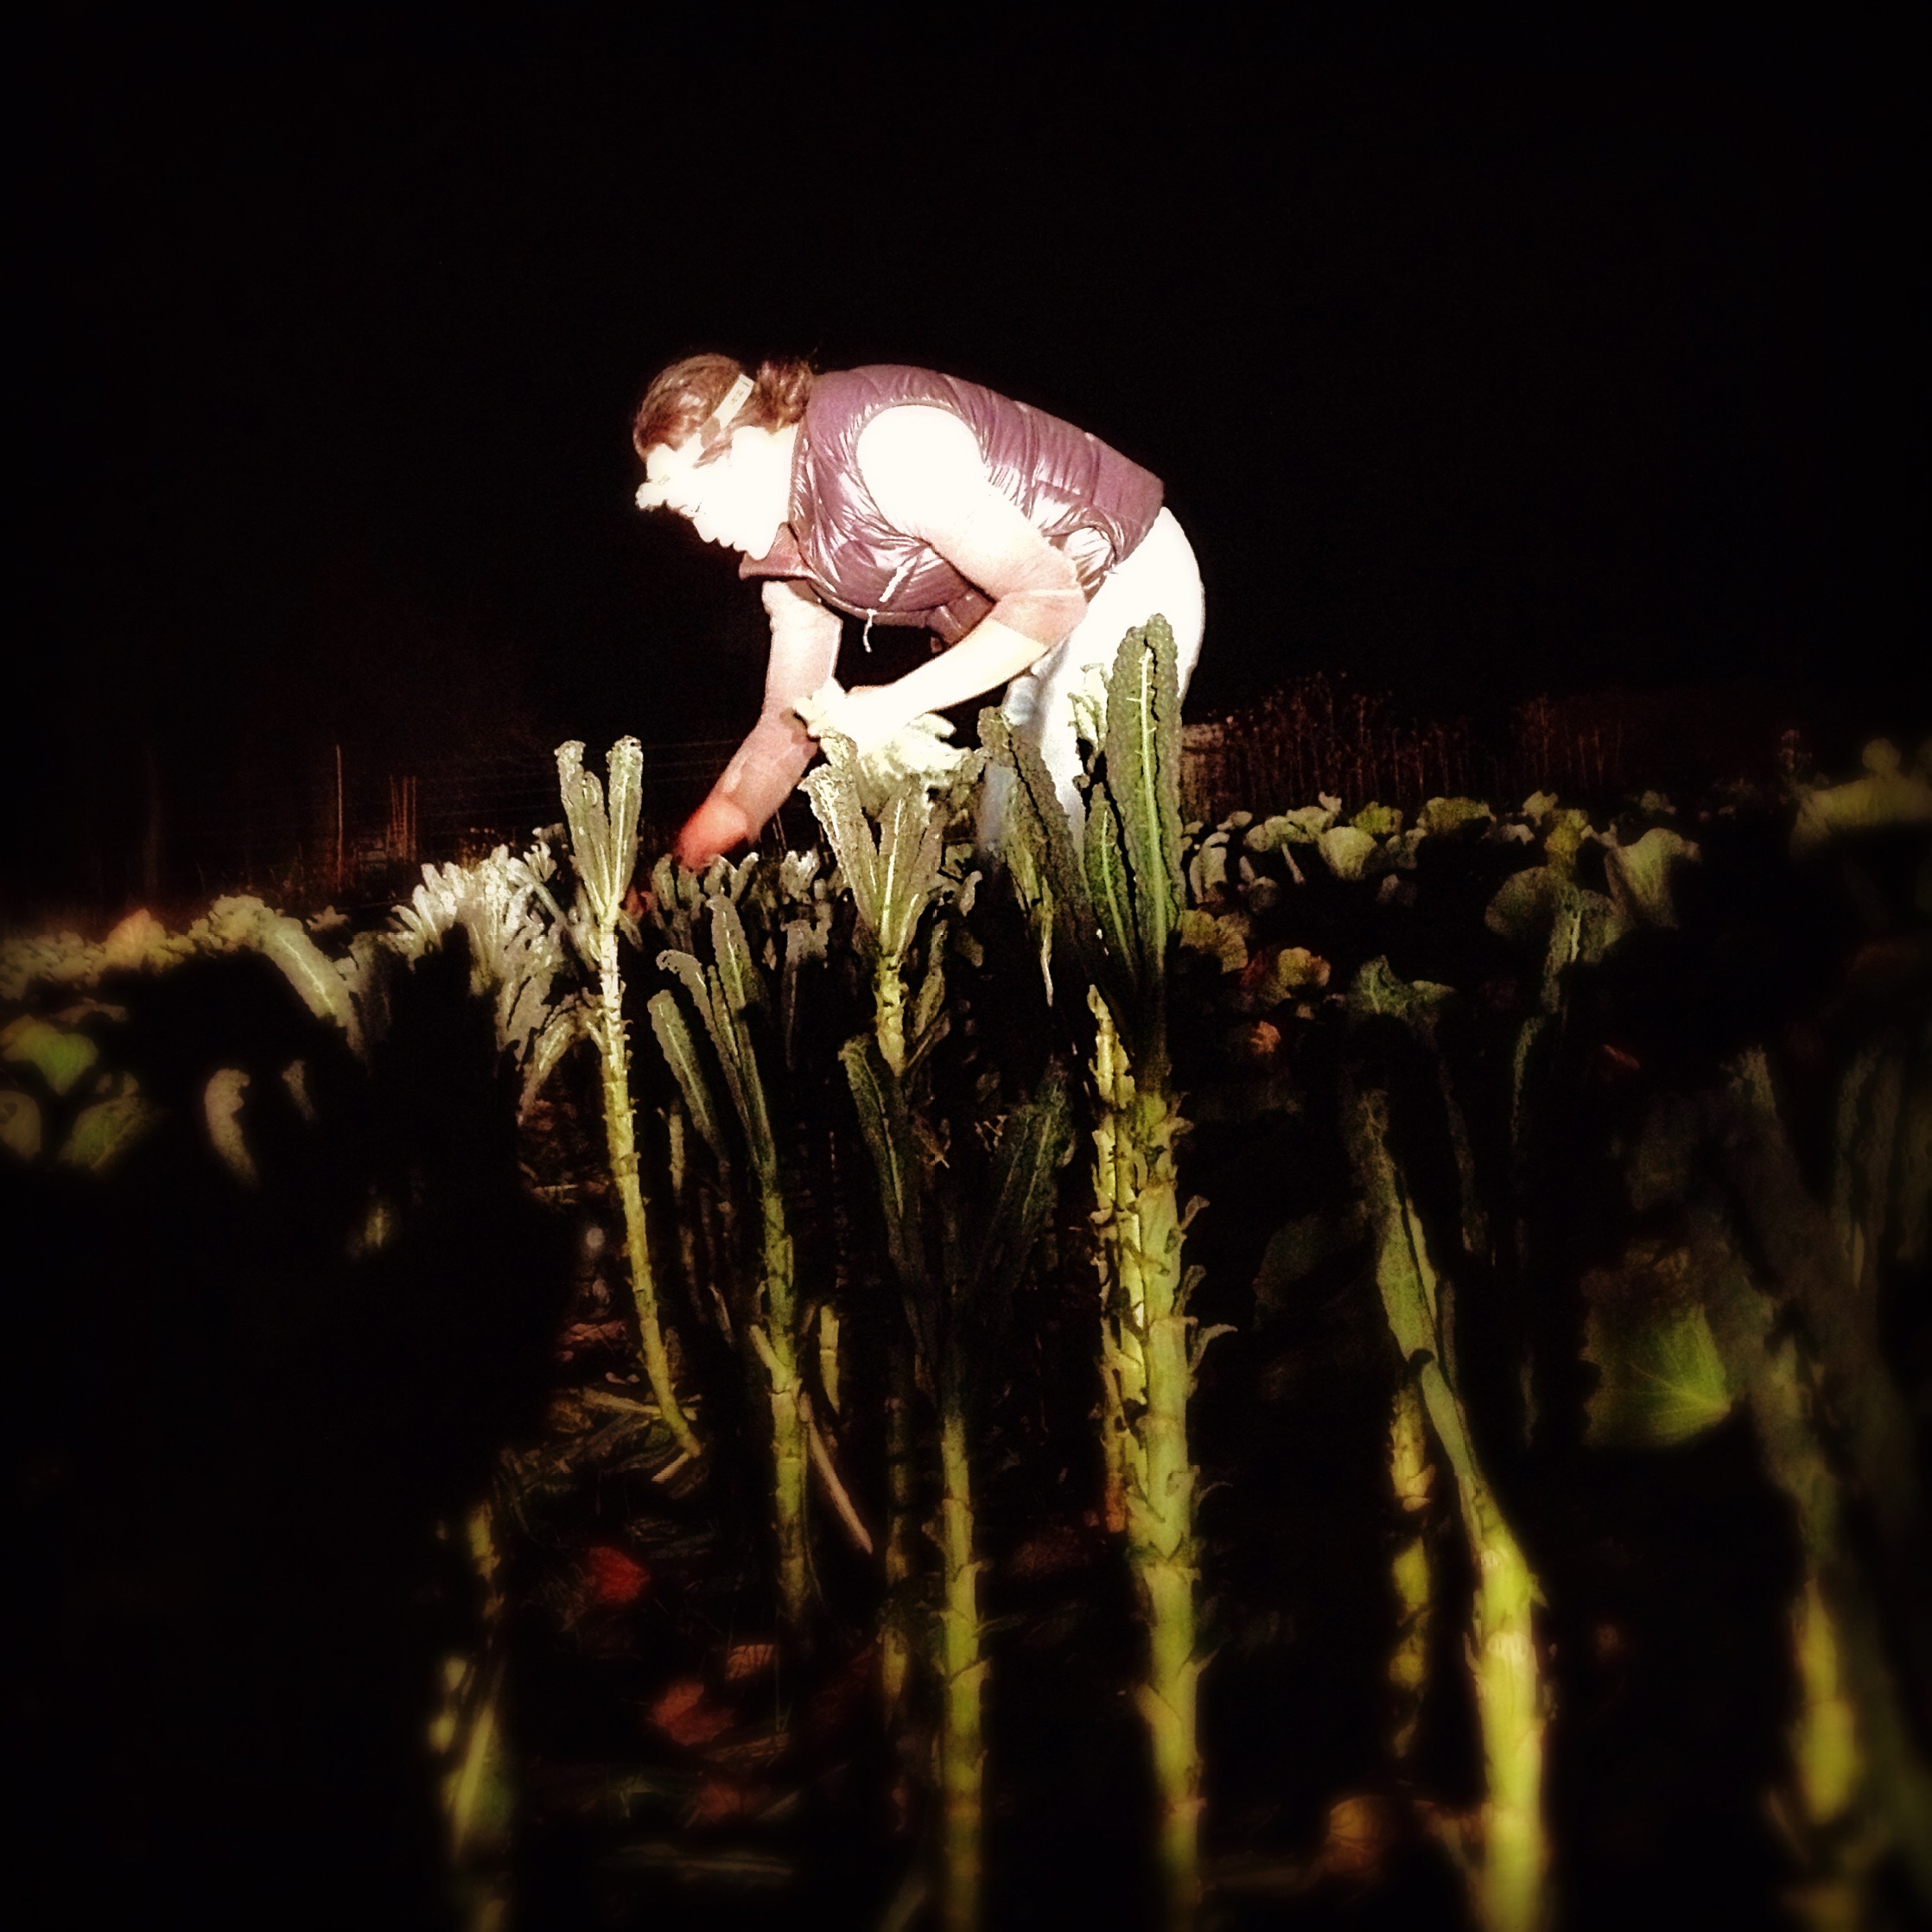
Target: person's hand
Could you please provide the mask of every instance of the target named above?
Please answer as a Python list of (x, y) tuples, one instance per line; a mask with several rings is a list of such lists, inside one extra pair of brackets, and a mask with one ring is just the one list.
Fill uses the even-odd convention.
[(758, 828), (752, 824), (744, 810), (732, 800), (715, 793), (708, 797), (680, 829), (674, 848), (679, 862), (692, 872), (702, 871), (712, 860), (735, 845), (746, 843), (754, 836)]
[(909, 721), (904, 699), (895, 685), (864, 686), (845, 691), (832, 717), (827, 721), (829, 727), (851, 738), (861, 753), (868, 753), (893, 737)]

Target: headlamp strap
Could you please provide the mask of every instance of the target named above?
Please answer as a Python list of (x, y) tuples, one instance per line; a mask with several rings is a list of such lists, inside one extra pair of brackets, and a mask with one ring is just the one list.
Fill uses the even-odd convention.
[(697, 436), (684, 447), (692, 449), (694, 457), (700, 449), (709, 450), (728, 432), (733, 421), (752, 395), (754, 385), (750, 376), (740, 373), (700, 429)]
[(657, 481), (647, 481), (639, 488), (636, 499), (640, 508), (654, 507), (664, 502), (664, 493), (670, 476), (690, 469), (719, 444), (753, 393), (755, 384), (749, 376), (740, 373), (697, 430), (676, 448), (661, 445), (651, 454), (658, 471)]

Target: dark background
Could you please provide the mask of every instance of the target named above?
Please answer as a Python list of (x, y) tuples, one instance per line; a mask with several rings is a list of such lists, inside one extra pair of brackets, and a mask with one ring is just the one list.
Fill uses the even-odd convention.
[(23, 401), (35, 438), (11, 763), (31, 836), (10, 842), (10, 898), (58, 901), (80, 867), (108, 903), (137, 890), (141, 821), (158, 794), (173, 824), (298, 781), (334, 743), (362, 768), (631, 730), (649, 744), (730, 735), (756, 708), (764, 620), (727, 557), (633, 507), (627, 416), (651, 372), (694, 348), (933, 363), (1069, 416), (1156, 470), (1202, 557), (1211, 615), (1192, 711), (1236, 705), (1317, 669), (1392, 689), (1421, 715), (1605, 686), (1757, 685), (1805, 716), (1912, 725), (1911, 662), (1923, 652), (1923, 247), (1913, 191), (1923, 144), (1902, 49), (1843, 29), (1810, 40), (1523, 44), (1475, 35), (1320, 48), (1211, 69), (1028, 55), (971, 73), (825, 67), (728, 39), (581, 65), (239, 57), (71, 31), (35, 72), (45, 123), (25, 169), (40, 341)]

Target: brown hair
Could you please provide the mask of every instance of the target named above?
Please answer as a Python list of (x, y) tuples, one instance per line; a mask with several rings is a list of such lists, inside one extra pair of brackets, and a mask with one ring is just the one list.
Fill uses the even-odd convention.
[[(708, 353), (687, 358), (665, 368), (651, 382), (632, 422), (633, 445), (641, 456), (658, 443), (678, 447), (704, 423), (744, 369), (734, 358)], [(780, 429), (802, 418), (813, 382), (812, 368), (801, 359), (766, 359), (758, 369), (752, 396), (734, 420), (734, 425)]]

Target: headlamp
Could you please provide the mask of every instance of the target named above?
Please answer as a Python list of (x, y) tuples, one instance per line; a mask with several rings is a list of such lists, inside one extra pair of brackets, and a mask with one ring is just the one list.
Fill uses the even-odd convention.
[(635, 495), (640, 510), (660, 506), (665, 502), (671, 481), (713, 454), (728, 434), (733, 422), (752, 395), (754, 385), (752, 378), (741, 373), (697, 430), (675, 448), (664, 444), (655, 445), (647, 460), (647, 471), (656, 469), (657, 474), (640, 486)]

